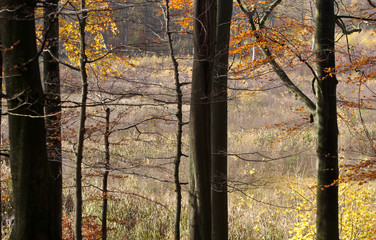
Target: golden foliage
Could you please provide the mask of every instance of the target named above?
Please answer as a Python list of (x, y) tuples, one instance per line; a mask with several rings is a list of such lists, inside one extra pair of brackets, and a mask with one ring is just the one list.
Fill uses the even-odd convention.
[[(339, 184), (339, 205), (340, 239), (353, 239), (362, 240), (375, 239), (371, 237), (376, 235), (376, 226), (374, 222), (374, 218), (376, 211), (374, 205), (376, 190), (373, 183), (361, 186), (352, 182)], [(296, 214), (297, 221), (289, 233), (293, 236), (289, 239), (293, 240), (308, 239), (306, 240), (315, 239), (316, 234), (315, 227), (316, 202), (314, 194), (306, 192), (296, 186), (290, 186), (297, 192), (296, 199), (298, 202), (297, 208), (293, 210)]]

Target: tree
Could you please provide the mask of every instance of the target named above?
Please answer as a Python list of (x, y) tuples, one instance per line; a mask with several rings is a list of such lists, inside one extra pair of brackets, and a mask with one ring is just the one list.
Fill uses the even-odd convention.
[(171, 18), (169, 0), (165, 0), (166, 8), (164, 12), (166, 25), (166, 31), (170, 53), (171, 60), (173, 64), (174, 70), (174, 74), (176, 97), (177, 98), (176, 103), (177, 107), (176, 116), (178, 123), (177, 123), (176, 146), (176, 154), (174, 164), (174, 180), (176, 196), (176, 202), (175, 225), (174, 240), (180, 240), (180, 230), (181, 208), (181, 202), (182, 198), (180, 178), (180, 167), (181, 159), (183, 155), (182, 148), (183, 143), (182, 139), (183, 129), (183, 94), (181, 89), (182, 85), (180, 81), (179, 74), (179, 65), (175, 55), (173, 44), (173, 39), (171, 29)]
[[(119, 58), (112, 54), (112, 48), (110, 51), (105, 44), (103, 35), (109, 32), (114, 33), (116, 28), (112, 18), (112, 11), (109, 7), (109, 2), (97, 1), (87, 2), (84, 0), (71, 1), (70, 5), (65, 7), (61, 14), (74, 14), (76, 18), (72, 21), (69, 17), (61, 20), (61, 37), (64, 38), (64, 44), (70, 63), (59, 61), (64, 65), (80, 73), (80, 84), (81, 94), (80, 101), (76, 103), (79, 107), (80, 111), (78, 122), (78, 136), (74, 151), (76, 158), (76, 175), (75, 179), (76, 189), (76, 200), (75, 231), (76, 239), (81, 239), (87, 237), (88, 229), (83, 233), (83, 229), (86, 223), (82, 221), (83, 217), (83, 194), (82, 181), (84, 169), (85, 141), (90, 137), (85, 133), (90, 132), (90, 126), (87, 126), (87, 122), (89, 107), (93, 107), (105, 104), (106, 100), (99, 103), (88, 102), (88, 95), (89, 77), (93, 77), (93, 79), (104, 78), (116, 71), (109, 66), (115, 61), (119, 61)], [(109, 182), (107, 180), (110, 170), (107, 163), (105, 167), (104, 186)], [(103, 236), (106, 236), (106, 215), (103, 220)], [(107, 197), (103, 197), (103, 205), (105, 209), (108, 201)], [(92, 64), (89, 71), (88, 65)], [(112, 56), (111, 60), (107, 59)], [(105, 188), (104, 192), (108, 191)]]
[(232, 12), (232, 8), (233, 2), (226, 0), (217, 0), (216, 44), (214, 74), (212, 86), (211, 113), (211, 160), (212, 188), (211, 192), (212, 212), (212, 239), (228, 239), (228, 212), (227, 189), (227, 101), (227, 86), (228, 66), (230, 31)]
[(81, 0), (80, 9), (80, 13), (78, 17), (80, 28), (80, 63), (81, 85), (81, 100), (80, 113), (78, 135), (77, 147), (76, 154), (76, 206), (75, 229), (75, 235), (77, 240), (82, 240), (82, 201), (83, 203), (82, 194), (82, 165), (84, 145), (85, 136), (86, 128), (85, 130), (86, 118), (86, 106), (88, 90), (88, 78), (86, 68), (87, 61), (86, 48), (86, 43), (85, 32), (87, 12), (85, 0)]
[(265, 27), (265, 24), (272, 11), (277, 7), (281, 0), (275, 0), (267, 7), (265, 12), (258, 20), (257, 25), (254, 19), (256, 8), (249, 11), (238, 1), (242, 10), (247, 16), (256, 41), (259, 45), (260, 49), (268, 63), (282, 82), (307, 108), (311, 113), (315, 121), (317, 132), (317, 148), (316, 146), (318, 171), (317, 176), (317, 213), (316, 217), (317, 225), (317, 239), (339, 239), (338, 226), (338, 187), (336, 184), (338, 180), (338, 140), (336, 87), (337, 83), (335, 72), (335, 50), (334, 46), (335, 42), (334, 37), (336, 18), (334, 11), (334, 1), (316, 1), (316, 20), (315, 24), (316, 28), (315, 35), (316, 71), (309, 65), (307, 61), (300, 56), (299, 60), (309, 67), (313, 74), (316, 85), (316, 103), (309, 99), (290, 79), (284, 70), (277, 62), (270, 49), (265, 42), (265, 38), (262, 31)]
[(338, 179), (338, 137), (336, 87), (338, 82), (335, 73), (335, 29), (336, 17), (334, 11), (334, 1), (318, 0), (316, 3), (316, 22), (315, 45), (317, 73), (316, 92), (316, 114), (317, 142), (317, 161), (318, 165), (317, 174), (317, 205), (316, 228), (318, 240), (331, 240), (339, 239), (338, 218), (338, 186), (335, 184)]
[(4, 75), (8, 100), (9, 129), (11, 166), (15, 212), (15, 221), (10, 239), (58, 239), (58, 226), (56, 226), (56, 212), (52, 210), (53, 206), (51, 202), (52, 179), (47, 157), (46, 142), (46, 134), (43, 109), (44, 101), (39, 69), (35, 30), (34, 12), (36, 5), (36, 1), (12, 0), (7, 0), (0, 3), (1, 13), (1, 40), (4, 46), (3, 59)]
[(190, 147), (189, 208), (190, 239), (211, 239), (211, 148), (210, 119), (211, 89), (213, 74), (213, 68), (215, 52), (216, 12), (216, 0), (195, 0), (194, 25), (194, 58), (193, 62), (191, 104), (190, 115)]
[(102, 234), (102, 239), (105, 240), (107, 239), (107, 224), (108, 202), (108, 180), (110, 168), (110, 143), (109, 138), (111, 133), (110, 128), (110, 112), (111, 114), (110, 108), (108, 108), (104, 103), (105, 113), (106, 111), (105, 122), (104, 142), (105, 148), (105, 170), (103, 176), (103, 182), (102, 197), (103, 201), (102, 210), (102, 226), (101, 230)]
[(62, 222), (62, 156), (61, 133), (61, 109), (59, 63), (56, 58), (59, 56), (59, 32), (58, 9), (58, 0), (46, 0), (44, 11), (44, 25), (43, 29), (44, 33), (45, 50), (43, 53), (43, 67), (45, 91), (47, 98), (45, 109), (46, 119), (47, 141), (47, 150), (49, 163), (53, 179), (53, 190), (51, 196), (52, 202), (55, 206), (53, 209), (56, 213), (57, 226), (59, 226), (58, 233), (60, 234), (59, 239), (61, 239), (62, 229), (61, 230)]

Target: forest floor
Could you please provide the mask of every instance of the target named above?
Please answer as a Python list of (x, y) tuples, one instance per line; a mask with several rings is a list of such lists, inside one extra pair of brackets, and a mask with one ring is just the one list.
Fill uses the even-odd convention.
[[(148, 57), (132, 60), (133, 67), (124, 71), (122, 77), (100, 82), (92, 77), (89, 97), (88, 124), (83, 168), (84, 204), (84, 239), (98, 239), (101, 233), (102, 179), (104, 171), (104, 110), (100, 100), (112, 97), (114, 101), (107, 106), (111, 108), (111, 167), (109, 183), (108, 239), (172, 239), (174, 228), (175, 195), (173, 181), (173, 165), (176, 144), (175, 97), (172, 69), (168, 58)], [(252, 78), (246, 80), (230, 79), (230, 89), (242, 89), (229, 91), (229, 148), (228, 152), (229, 168), (229, 239), (314, 239), (315, 223), (315, 160), (315, 131), (313, 123), (309, 123), (309, 115), (298, 101), (276, 80), (272, 77), (264, 83)], [(372, 182), (361, 185), (350, 181), (340, 185), (340, 221), (341, 239), (367, 239), (376, 228), (372, 223), (376, 212), (376, 184)], [(73, 149), (76, 138), (78, 110), (68, 106), (75, 106), (79, 96), (75, 74), (67, 72), (63, 75), (64, 82), (63, 89), (64, 110), (63, 116), (64, 239), (73, 239), (74, 199), (74, 177), (75, 167)], [(372, 137), (376, 136), (374, 116), (371, 110), (360, 110), (366, 125), (361, 124), (359, 110), (349, 110), (339, 105), (340, 153), (341, 164), (356, 163), (367, 158), (367, 146), (362, 129), (367, 128)], [(9, 219), (12, 213), (11, 180), (8, 166), (4, 162), (2, 166), (2, 219)], [(182, 239), (188, 239), (187, 192), (188, 158), (183, 158), (180, 170), (183, 189), (183, 213), (181, 221)], [(190, 78), (190, 59), (181, 59), (181, 82), (188, 82)], [(189, 84), (184, 89), (184, 122), (189, 120)], [(310, 82), (304, 82), (300, 72), (289, 72), (305, 91), (310, 92)], [(188, 124), (183, 129), (183, 152), (188, 155)], [(2, 225), (3, 233), (9, 233), (11, 224), (9, 220)], [(352, 91), (346, 86), (339, 86), (342, 96)], [(110, 96), (109, 91), (116, 93)]]

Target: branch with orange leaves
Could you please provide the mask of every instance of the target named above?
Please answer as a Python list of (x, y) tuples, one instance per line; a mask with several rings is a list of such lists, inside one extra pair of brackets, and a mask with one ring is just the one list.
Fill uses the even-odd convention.
[[(262, 44), (258, 46), (262, 52), (262, 53), (267, 60), (269, 64), (281, 80), (284, 85), (295, 95), (295, 97), (307, 107), (312, 115), (315, 116), (316, 106), (314, 102), (296, 86), (281, 67), (276, 61), (274, 57), (269, 48)], [(264, 24), (268, 17), (271, 13), (278, 5), (282, 0), (275, 0), (269, 7), (262, 17), (258, 26), (255, 23), (253, 17), (256, 9), (252, 8), (251, 12), (242, 4), (241, 0), (237, 0), (238, 3), (241, 9), (247, 17), (252, 29), (255, 33), (254, 35), (257, 42), (262, 42), (262, 38), (261, 34), (256, 32), (263, 28), (264, 28)]]

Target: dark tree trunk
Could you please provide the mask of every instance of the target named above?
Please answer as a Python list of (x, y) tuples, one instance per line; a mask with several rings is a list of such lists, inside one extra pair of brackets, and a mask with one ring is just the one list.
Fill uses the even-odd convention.
[(316, 33), (315, 46), (317, 62), (317, 73), (318, 77), (316, 93), (317, 102), (316, 111), (316, 123), (318, 140), (317, 141), (317, 158), (318, 163), (317, 176), (317, 217), (316, 221), (317, 225), (317, 240), (334, 240), (339, 239), (338, 220), (338, 187), (336, 184), (332, 185), (338, 178), (338, 134), (336, 100), (336, 91), (337, 81), (335, 73), (335, 44), (334, 40), (335, 28), (334, 0), (318, 0), (316, 3)]
[(217, 19), (216, 42), (216, 51), (212, 92), (211, 117), (211, 159), (212, 189), (211, 193), (212, 209), (212, 240), (223, 239), (228, 239), (228, 208), (227, 185), (227, 97), (227, 87), (228, 65), (230, 31), (233, 1), (223, 0), (217, 0)]
[(176, 117), (178, 122), (176, 138), (176, 153), (174, 165), (174, 181), (176, 196), (176, 202), (175, 225), (174, 240), (180, 240), (180, 229), (181, 207), (181, 203), (182, 197), (180, 179), (179, 180), (180, 172), (180, 167), (181, 159), (183, 155), (182, 150), (182, 144), (183, 122), (183, 99), (182, 101), (183, 94), (181, 88), (181, 84), (179, 78), (179, 73), (178, 64), (173, 46), (173, 42), (172, 35), (170, 27), (170, 15), (169, 0), (165, 0), (166, 6), (166, 32), (167, 32), (170, 55), (173, 64), (174, 70), (174, 75), (176, 95), (176, 102), (177, 106)]
[(190, 176), (189, 203), (190, 239), (199, 240), (211, 240), (211, 164), (210, 109), (210, 99), (213, 74), (213, 67), (215, 51), (216, 11), (216, 0), (195, 0), (194, 27), (194, 57), (192, 79), (191, 108), (190, 115)]
[(46, 142), (46, 134), (44, 118), (44, 102), (37, 55), (34, 14), (36, 1), (14, 0), (2, 0), (0, 4), (1, 16), (0, 33), (3, 46), (8, 50), (3, 52), (3, 63), (7, 96), (8, 94), (9, 127), (11, 167), (15, 210), (15, 220), (10, 239), (19, 240), (32, 240), (36, 239), (43, 240), (58, 239), (58, 226), (56, 226), (56, 218), (51, 201), (52, 179), (47, 157)]
[(59, 239), (61, 239), (62, 229), (62, 162), (61, 139), (61, 113), (60, 86), (59, 65), (58, 61), (53, 57), (59, 57), (59, 22), (56, 13), (58, 9), (58, 0), (46, 0), (44, 14), (44, 34), (46, 43), (45, 44), (46, 50), (43, 54), (44, 74), (44, 79), (45, 91), (47, 99), (45, 108), (46, 118), (47, 142), (47, 150), (49, 163), (53, 179), (53, 190), (51, 194), (52, 202), (54, 205), (51, 210), (55, 212), (58, 229)]
[(109, 140), (110, 132), (110, 108), (106, 107), (105, 126), (104, 142), (105, 146), (105, 169), (103, 177), (103, 190), (102, 194), (103, 198), (102, 213), (102, 240), (106, 240), (107, 238), (107, 228), (108, 196), (108, 179), (110, 168), (110, 144)]
[(86, 4), (85, 0), (81, 0), (81, 14), (79, 15), (80, 29), (80, 63), (81, 85), (81, 102), (79, 123), (78, 136), (77, 148), (76, 157), (76, 207), (75, 228), (75, 232), (76, 240), (82, 240), (82, 206), (83, 202), (82, 193), (82, 165), (84, 145), (85, 136), (86, 128), (85, 130), (86, 118), (86, 106), (88, 90), (88, 83), (86, 67), (87, 61), (86, 51), (85, 32), (87, 12), (86, 11)]

